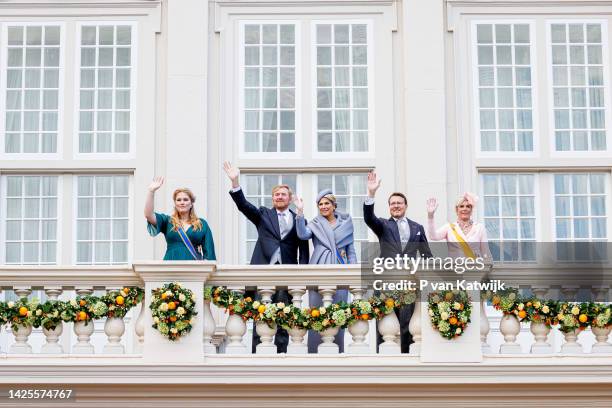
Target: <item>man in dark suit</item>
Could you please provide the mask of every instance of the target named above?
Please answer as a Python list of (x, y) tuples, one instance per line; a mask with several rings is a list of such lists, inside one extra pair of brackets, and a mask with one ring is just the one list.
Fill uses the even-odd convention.
[[(381, 182), (377, 177), (375, 172), (369, 172), (368, 177), (368, 196), (365, 201), (363, 209), (365, 222), (368, 226), (378, 237), (381, 251), (380, 257), (390, 257), (395, 258), (399, 253), (402, 257), (405, 253), (409, 257), (416, 257), (418, 251), (422, 257), (432, 257), (423, 226), (409, 219), (405, 215), (407, 207), (407, 198), (403, 193), (395, 192), (391, 194), (388, 200), (389, 210), (391, 217), (387, 219), (375, 217), (374, 208), (374, 202), (375, 194)], [(412, 338), (408, 326), (414, 309), (414, 305), (405, 305), (399, 311), (398, 317), (400, 322), (401, 346), (402, 353), (408, 353)], [(378, 334), (378, 344), (382, 338)]]
[[(257, 229), (258, 237), (250, 263), (251, 265), (274, 264), (308, 264), (309, 258), (309, 248), (308, 241), (300, 240), (297, 235), (295, 218), (296, 214), (288, 208), (292, 198), (292, 192), (288, 185), (277, 185), (272, 190), (272, 196), (273, 208), (261, 207), (257, 208), (246, 199), (239, 183), (239, 170), (231, 166), (230, 162), (224, 162), (224, 169), (233, 184), (230, 194), (237, 207)], [(279, 327), (275, 336), (275, 342), (279, 353), (286, 353), (289, 340), (287, 331)], [(287, 290), (278, 290), (272, 298), (272, 302), (282, 302), (289, 304), (291, 300)], [(254, 330), (253, 353), (259, 339)]]

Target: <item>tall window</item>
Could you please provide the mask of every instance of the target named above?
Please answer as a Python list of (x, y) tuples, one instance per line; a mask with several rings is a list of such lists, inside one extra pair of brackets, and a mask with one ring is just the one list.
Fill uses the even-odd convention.
[(58, 113), (60, 58), (60, 27), (55, 25), (6, 25), (6, 38), (2, 42), (7, 49), (6, 68), (5, 125), (4, 152), (13, 154), (26, 153), (56, 153), (58, 136)]
[(244, 110), (243, 140), (245, 152), (294, 152), (296, 143), (296, 31), (294, 24), (245, 24), (243, 28), (243, 62), (242, 71)]
[(5, 253), (4, 259), (7, 264), (55, 264), (57, 251), (57, 232), (58, 216), (57, 211), (58, 191), (58, 178), (54, 176), (6, 176), (4, 179), (6, 187), (4, 194), (5, 215)]
[(361, 242), (368, 242), (368, 233), (367, 227), (363, 218), (363, 204), (367, 194), (367, 175), (363, 174), (319, 174), (317, 177), (317, 192), (327, 188), (332, 190), (337, 199), (337, 209), (341, 212), (347, 213), (352, 216), (354, 227), (354, 233), (355, 247), (358, 259), (361, 259)]
[(128, 176), (78, 176), (77, 179), (76, 264), (118, 264), (127, 263), (128, 259)]
[(602, 53), (602, 25), (597, 23), (583, 23), (560, 24), (556, 23), (550, 25), (553, 84), (555, 147), (556, 151), (595, 151), (606, 150), (606, 137), (604, 83), (604, 63)]
[[(273, 174), (261, 175), (251, 174), (242, 176), (242, 186), (245, 196), (253, 205), (258, 206), (272, 207), (272, 200), (271, 196), (272, 188), (279, 184), (288, 184), (294, 193), (297, 191), (297, 175), (279, 175)], [(246, 227), (246, 252), (244, 261), (248, 262), (252, 255), (258, 235), (257, 231), (252, 223), (245, 219)]]
[(369, 125), (368, 112), (369, 103), (368, 94), (368, 26), (364, 24), (316, 24), (316, 106), (317, 152), (368, 152)]
[(476, 24), (477, 79), (479, 108), (480, 150), (484, 152), (530, 152), (534, 150), (534, 130), (532, 114), (532, 82), (530, 26), (526, 24)]
[(79, 134), (78, 149), (79, 153), (126, 153), (130, 151), (130, 132), (132, 128), (133, 117), (131, 117), (131, 77), (133, 61), (132, 56), (132, 27), (128, 25), (82, 25), (80, 33), (80, 84), (79, 107)]
[(482, 191), (484, 196), (483, 215), (493, 259), (497, 261), (530, 261), (535, 260), (536, 221), (535, 216), (535, 174), (481, 174)]
[(577, 241), (584, 240), (603, 240), (607, 239), (606, 188), (606, 173), (581, 173), (579, 174), (554, 174), (554, 183), (556, 239)]

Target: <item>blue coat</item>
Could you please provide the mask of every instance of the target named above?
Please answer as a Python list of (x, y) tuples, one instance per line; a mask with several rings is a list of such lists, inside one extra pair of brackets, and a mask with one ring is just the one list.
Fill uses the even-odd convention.
[[(253, 253), (250, 264), (254, 265), (259, 264), (269, 264), (276, 250), (280, 247), (281, 258), (283, 264), (308, 264), (309, 256), (309, 252), (308, 241), (300, 240), (297, 235), (296, 230), (295, 212), (291, 211), (293, 219), (293, 228), (281, 239), (280, 229), (277, 212), (274, 208), (261, 207), (257, 208), (246, 199), (241, 188), (239, 191), (229, 192), (239, 211), (243, 213), (255, 226), (258, 232), (258, 238)], [(299, 251), (299, 263), (298, 260), (298, 249)]]

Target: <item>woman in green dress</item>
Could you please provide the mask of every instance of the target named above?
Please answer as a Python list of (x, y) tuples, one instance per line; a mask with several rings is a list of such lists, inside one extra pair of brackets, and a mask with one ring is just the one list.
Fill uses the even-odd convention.
[(216, 260), (214, 245), (211, 229), (203, 218), (198, 218), (193, 207), (196, 198), (188, 188), (178, 188), (173, 192), (174, 211), (171, 216), (154, 212), (154, 194), (164, 183), (164, 177), (156, 177), (149, 186), (146, 199), (144, 213), (148, 223), (147, 228), (150, 235), (155, 236), (161, 232), (165, 237), (168, 246), (163, 260)]

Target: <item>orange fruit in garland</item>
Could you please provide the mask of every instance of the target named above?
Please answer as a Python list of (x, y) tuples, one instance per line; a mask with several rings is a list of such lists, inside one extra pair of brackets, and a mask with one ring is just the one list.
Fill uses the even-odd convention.
[(19, 309), (19, 315), (22, 316), (26, 316), (28, 312), (28, 309), (26, 307), (22, 306)]
[(119, 305), (123, 305), (125, 300), (123, 296), (120, 295), (116, 297), (116, 303)]
[(518, 317), (522, 319), (526, 317), (527, 314), (525, 310), (521, 310), (520, 312), (519, 310)]
[(456, 317), (452, 317), (449, 319), (449, 323), (452, 325), (456, 325), (458, 321)]
[(311, 316), (316, 318), (320, 316), (320, 313), (318, 309), (313, 309), (311, 312)]
[(169, 302), (168, 305), (168, 309), (171, 310), (172, 310), (176, 309), (176, 305), (175, 302)]
[(88, 316), (87, 315), (84, 311), (79, 311), (77, 315), (77, 319), (78, 321), (82, 321), (86, 320)]
[(86, 305), (86, 301), (83, 299), (82, 298), (79, 302), (79, 305), (82, 307)]
[(582, 314), (580, 315), (578, 320), (582, 323), (586, 323), (588, 321), (588, 317), (584, 314)]

